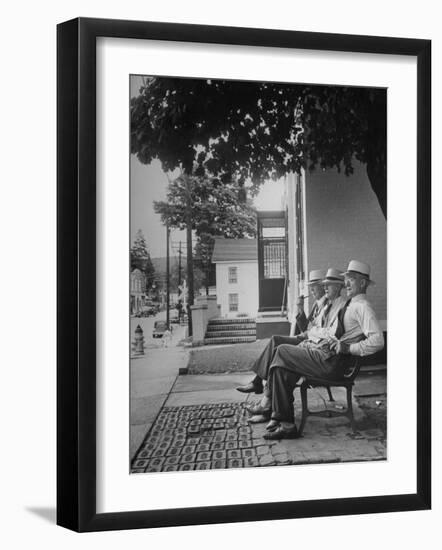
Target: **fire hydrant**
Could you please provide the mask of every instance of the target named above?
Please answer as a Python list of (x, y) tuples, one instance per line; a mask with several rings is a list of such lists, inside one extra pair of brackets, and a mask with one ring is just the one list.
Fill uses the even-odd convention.
[(133, 354), (136, 355), (144, 355), (144, 337), (142, 328), (138, 325), (135, 330), (135, 338), (133, 343), (132, 341), (132, 346)]

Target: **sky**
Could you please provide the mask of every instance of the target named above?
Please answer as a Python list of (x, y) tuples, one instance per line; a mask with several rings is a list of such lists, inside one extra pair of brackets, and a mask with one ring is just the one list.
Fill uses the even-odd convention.
[[(153, 209), (153, 201), (165, 200), (168, 182), (167, 175), (162, 171), (160, 161), (155, 161), (149, 165), (144, 165), (138, 161), (135, 155), (131, 155), (130, 162), (131, 210), (131, 242), (133, 242), (136, 232), (141, 229), (146, 239), (151, 257), (164, 257), (166, 253), (166, 230), (160, 219), (160, 215), (155, 213)], [(265, 182), (253, 203), (258, 210), (281, 210), (283, 190), (283, 180), (276, 182)], [(181, 239), (185, 249), (186, 235), (185, 231), (171, 230), (171, 244), (177, 245)]]
[[(161, 222), (160, 216), (153, 211), (153, 201), (165, 200), (168, 182), (168, 177), (162, 170), (160, 162), (156, 160), (149, 165), (145, 165), (139, 162), (135, 155), (130, 155), (130, 172), (131, 226), (130, 230), (132, 243), (136, 233), (140, 228), (146, 239), (151, 257), (166, 257), (166, 230)], [(283, 187), (283, 180), (276, 182), (271, 181), (264, 183), (258, 195), (254, 200), (254, 206), (259, 210), (280, 210), (282, 205)], [(177, 249), (180, 240), (184, 250), (185, 248), (186, 236), (185, 231), (171, 230), (171, 239), (172, 249)], [(138, 95), (140, 86), (143, 78), (139, 76), (131, 76), (131, 97)], [(174, 174), (170, 174), (172, 178), (178, 176), (178, 171)], [(172, 255), (177, 252), (171, 250)]]

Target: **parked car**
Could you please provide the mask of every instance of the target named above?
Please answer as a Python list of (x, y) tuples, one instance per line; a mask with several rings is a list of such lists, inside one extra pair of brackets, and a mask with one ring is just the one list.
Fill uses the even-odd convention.
[(153, 312), (153, 314), (155, 314), (159, 312), (160, 308), (160, 304), (156, 302), (149, 300), (145, 302), (145, 307), (150, 308)]
[(155, 321), (153, 330), (152, 335), (153, 338), (162, 338), (168, 327), (167, 322), (165, 321)]
[(136, 317), (147, 317), (152, 316), (156, 314), (156, 312), (152, 307), (148, 306), (144, 305), (146, 306), (142, 306), (136, 315)]

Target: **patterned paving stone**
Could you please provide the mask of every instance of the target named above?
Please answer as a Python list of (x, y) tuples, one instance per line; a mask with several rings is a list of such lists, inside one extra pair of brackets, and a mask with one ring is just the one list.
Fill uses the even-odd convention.
[(263, 439), (265, 424), (249, 425), (248, 420), (249, 416), (245, 402), (232, 403), (224, 403), (168, 407), (163, 408), (132, 462), (132, 473), (184, 470), (183, 471), (280, 465), (363, 460), (381, 460), (386, 458), (386, 446), (384, 433), (377, 428), (361, 430), (358, 434), (353, 433), (347, 425), (340, 426), (320, 421), (315, 423), (315, 419), (310, 419), (303, 438), (295, 441), (284, 441), (268, 443)]
[(181, 454), (181, 447), (170, 447), (167, 452), (167, 456), (177, 456)]
[(157, 458), (150, 459), (149, 466), (161, 466), (165, 461), (165, 457), (161, 457)]
[(245, 465), (243, 465), (243, 460), (239, 458), (236, 458), (228, 460), (227, 467), (230, 468), (241, 468)]
[(211, 469), (211, 462), (209, 461), (200, 461), (202, 462), (197, 462), (195, 470), (204, 470)]
[(226, 458), (226, 451), (224, 450), (215, 450), (217, 451), (213, 451), (213, 459), (216, 460), (225, 460)]
[(146, 460), (135, 460), (133, 464), (133, 468), (138, 469), (146, 467), (148, 465), (148, 461)]
[(207, 452), (207, 451), (205, 452), (201, 452), (197, 453), (197, 457), (196, 460), (199, 461), (210, 461), (212, 457), (212, 453), (211, 451)]
[(168, 464), (163, 467), (161, 471), (166, 472), (171, 472), (178, 471), (179, 467), (177, 464)]
[(250, 449), (243, 449), (241, 450), (241, 454), (244, 459), (251, 458), (256, 456), (256, 450), (254, 449), (248, 448)]
[(182, 463), (195, 462), (196, 460), (196, 453), (191, 453), (182, 455), (181, 456), (180, 462)]
[(228, 459), (241, 459), (241, 451), (236, 449), (233, 450), (229, 450), (227, 451), (227, 455)]
[(244, 458), (243, 461), (244, 467), (255, 467), (259, 465), (258, 459), (255, 457), (246, 457), (248, 458)]
[(138, 455), (138, 458), (146, 458), (146, 459), (151, 457), (153, 452), (153, 450), (148, 451), (144, 450), (141, 450)]
[(180, 456), (168, 456), (165, 461), (165, 464), (168, 465), (174, 464), (178, 464), (180, 460), (179, 457)]
[(156, 472), (160, 472), (162, 468), (161, 466), (150, 466), (144, 471), (148, 473), (150, 472), (152, 473)]
[(167, 453), (167, 449), (162, 448), (158, 448), (152, 453), (152, 457), (156, 458), (157, 457), (165, 457)]
[[(251, 430), (247, 422), (247, 414), (243, 403), (219, 403), (215, 404), (195, 405), (179, 407), (164, 407), (159, 414), (155, 423), (134, 460), (132, 466), (132, 471), (138, 473), (144, 471), (163, 471), (190, 470), (196, 467), (200, 469), (238, 467), (242, 462), (230, 462), (234, 460), (242, 460), (251, 456), (244, 457), (239, 449), (251, 446)], [(229, 456), (226, 451), (236, 451)]]

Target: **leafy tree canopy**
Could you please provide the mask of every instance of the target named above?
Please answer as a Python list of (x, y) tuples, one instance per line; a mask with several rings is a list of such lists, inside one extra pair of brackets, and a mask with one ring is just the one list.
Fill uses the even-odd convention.
[(212, 178), (182, 175), (169, 183), (166, 197), (166, 201), (154, 201), (154, 211), (160, 214), (163, 223), (181, 230), (186, 228), (189, 221), (198, 236), (205, 234), (216, 235), (222, 235), (229, 238), (239, 238), (245, 236), (254, 236), (256, 229), (256, 214), (250, 202), (242, 202), (238, 197), (239, 185), (234, 183), (224, 184), (217, 178)]
[(264, 180), (280, 178), (290, 172), (300, 172), (301, 168), (336, 168), (350, 175), (353, 171), (353, 162), (355, 158), (366, 165), (367, 173), (382, 210), (386, 215), (386, 90), (370, 88), (302, 85), (262, 82), (251, 82), (153, 77), (147, 80), (138, 97), (131, 99), (131, 150), (143, 164), (159, 158), (165, 171), (171, 171), (178, 167), (186, 174), (217, 176), (221, 182), (239, 181), (241, 185), (247, 180), (252, 181), (252, 193)]

